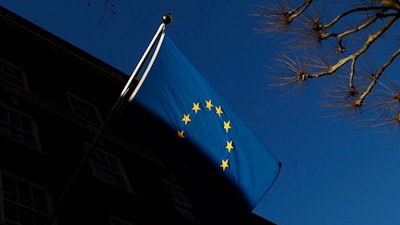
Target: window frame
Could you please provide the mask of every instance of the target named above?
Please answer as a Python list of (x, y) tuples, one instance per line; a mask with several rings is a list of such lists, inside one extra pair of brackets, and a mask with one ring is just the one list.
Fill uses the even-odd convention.
[(178, 214), (184, 217), (192, 220), (196, 222), (199, 222), (198, 216), (194, 209), (194, 207), (190, 199), (185, 194), (183, 189), (169, 181), (164, 179), (162, 179), (162, 180), (165, 185), (166, 191), (174, 205), (176, 210)]
[[(74, 113), (84, 120), (94, 124), (100, 125), (103, 124), (103, 121), (98, 109), (95, 105), (84, 99), (70, 92), (67, 92), (67, 94), (68, 102), (73, 113)], [(77, 108), (75, 103), (72, 101), (76, 101), (85, 106), (85, 108), (90, 109), (88, 110), (84, 110)], [(93, 110), (93, 113), (89, 112)]]
[[(89, 157), (89, 162), (94, 176), (100, 180), (101, 180), (117, 187), (132, 193), (134, 193), (130, 184), (129, 180), (122, 163), (119, 157), (106, 151), (99, 147), (96, 147), (91, 153)], [(110, 159), (114, 159), (116, 164), (113, 166), (119, 168), (117, 172), (110, 168), (100, 164), (98, 162), (94, 162), (92, 158), (98, 153), (102, 154)], [(104, 179), (106, 178), (99, 175), (98, 174), (96, 168), (98, 168), (102, 170), (102, 172), (106, 171), (105, 175), (109, 175), (114, 176), (112, 175), (120, 176), (122, 181), (124, 182), (124, 185), (119, 185), (117, 182), (112, 182), (108, 179)], [(85, 143), (85, 147), (88, 152), (89, 147), (88, 143)], [(114, 177), (112, 177), (114, 181), (119, 179), (114, 179)], [(106, 162), (109, 163), (109, 161)]]
[(136, 225), (136, 223), (130, 222), (119, 217), (114, 215), (109, 215), (110, 223), (112, 225)]
[[(14, 175), (10, 173), (4, 171), (0, 171), (0, 224), (9, 224), (22, 225), (21, 220), (21, 214), (26, 216), (28, 215), (32, 216), (33, 222), (36, 225), (41, 225), (40, 221), (38, 222), (34, 220), (39, 217), (45, 222), (49, 217), (53, 207), (49, 191), (43, 187), (36, 184), (30, 181)], [(43, 195), (44, 201), (42, 202), (45, 206), (43, 207), (46, 208), (44, 212), (39, 210), (35, 207), (35, 198), (38, 205), (38, 198), (34, 196), (35, 192), (39, 193), (37, 191), (41, 191)], [(15, 210), (17, 221), (10, 218), (6, 218), (6, 213), (5, 211), (7, 207), (11, 207)], [(10, 188), (4, 186), (5, 181), (5, 177), (6, 177), (15, 183), (15, 192), (11, 192)], [(25, 204), (25, 205), (19, 200), (24, 199), (20, 196), (25, 196), (25, 199), (30, 198), (32, 205), (31, 207)], [(27, 196), (27, 194), (23, 195), (20, 185), (23, 185), (29, 188), (30, 196)], [(12, 199), (6, 196), (8, 193), (4, 192), (8, 190), (10, 191), (8, 195), (15, 197), (15, 199)]]
[[(0, 80), (21, 88), (28, 89), (28, 84), (25, 70), (24, 69), (13, 64), (3, 59), (0, 59)], [(9, 66), (12, 69), (20, 72), (20, 74), (21, 78), (15, 77), (18, 75), (7, 73), (9, 72), (4, 71), (5, 66)], [(6, 79), (5, 76), (6, 76), (12, 79), (12, 81), (9, 80), (11, 79)]]
[[(0, 136), (2, 136), (9, 139), (19, 143), (32, 149), (42, 152), (40, 141), (38, 128), (37, 123), (34, 118), (16, 109), (0, 103), (0, 115), (1, 117), (1, 110), (4, 109), (7, 116), (7, 121), (2, 121), (0, 116), (0, 125), (3, 123), (7, 126), (5, 127), (0, 126)], [(17, 126), (9, 120), (16, 120), (15, 115), (17, 116), (19, 125), (21, 126)], [(27, 144), (30, 143), (24, 140), (29, 138), (23, 138), (26, 136), (32, 137), (32, 144)], [(30, 124), (28, 130), (22, 128), (28, 125), (26, 124)], [(11, 113), (11, 116), (14, 118), (9, 118)], [(24, 122), (20, 120), (27, 120)], [(15, 114), (13, 117), (12, 114)]]

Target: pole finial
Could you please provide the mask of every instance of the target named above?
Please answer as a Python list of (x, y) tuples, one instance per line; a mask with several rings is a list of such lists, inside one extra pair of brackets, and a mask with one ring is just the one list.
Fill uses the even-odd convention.
[(171, 23), (172, 19), (172, 13), (168, 13), (164, 15), (163, 14), (162, 21), (165, 25), (166, 25), (170, 23)]

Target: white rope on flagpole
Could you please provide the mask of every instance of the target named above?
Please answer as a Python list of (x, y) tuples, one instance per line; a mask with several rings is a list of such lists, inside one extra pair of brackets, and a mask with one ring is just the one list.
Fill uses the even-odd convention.
[(128, 101), (129, 102), (131, 102), (136, 95), (138, 91), (142, 85), (148, 74), (157, 56), (161, 46), (162, 45), (165, 34), (164, 30), (163, 30), (156, 48), (152, 57), (142, 77), (139, 82), (135, 88), (135, 89), (131, 95)]
[(154, 44), (157, 40), (161, 31), (164, 35), (165, 29), (165, 23), (162, 23), (159, 27), (151, 42), (147, 48), (145, 52), (137, 65), (135, 69), (132, 73), (123, 90), (122, 91), (120, 96), (123, 98), (124, 98), (130, 87), (133, 80), (137, 75), (139, 71), (142, 67), (144, 62), (145, 61), (154, 45)]

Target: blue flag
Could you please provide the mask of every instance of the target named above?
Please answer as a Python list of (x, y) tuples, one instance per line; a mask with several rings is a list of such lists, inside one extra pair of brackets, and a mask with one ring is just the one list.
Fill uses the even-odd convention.
[(170, 39), (166, 37), (149, 75), (142, 86), (134, 100), (156, 115), (170, 127), (175, 130), (177, 139), (189, 141), (199, 149), (208, 159), (239, 190), (252, 210), (274, 183), (280, 171), (280, 163), (261, 141), (256, 137), (245, 123), (216, 92), (205, 79), (191, 64), (173, 43)]

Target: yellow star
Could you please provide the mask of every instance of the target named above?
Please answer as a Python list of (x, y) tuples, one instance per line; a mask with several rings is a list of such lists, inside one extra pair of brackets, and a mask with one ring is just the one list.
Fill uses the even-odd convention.
[(228, 131), (231, 127), (230, 125), (230, 121), (225, 122), (224, 120), (224, 128), (226, 131), (227, 133)]
[(182, 117), (182, 121), (186, 122), (185, 123), (186, 126), (187, 124), (187, 123), (191, 121), (190, 116), (190, 114), (184, 114), (183, 119)]
[(227, 149), (230, 154), (230, 151), (234, 148), (233, 145), (233, 141), (227, 141), (226, 149)]
[(224, 170), (223, 171), (225, 171), (225, 169), (229, 167), (228, 163), (229, 159), (225, 159), (227, 160), (222, 160), (220, 167)]
[(221, 116), (221, 115), (223, 112), (221, 106), (217, 106), (219, 107), (216, 107), (216, 112), (219, 116), (220, 118)]
[(178, 137), (183, 139), (184, 138), (185, 138), (183, 129), (182, 131), (180, 131), (178, 129), (177, 134), (178, 132)]
[(199, 104), (200, 103), (193, 103), (193, 107), (192, 110), (195, 111), (196, 114), (198, 110), (201, 110)]
[(206, 100), (206, 109), (207, 107), (210, 111), (213, 106), (212, 102), (210, 101), (212, 100)]

